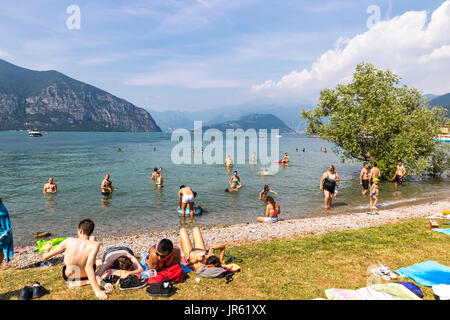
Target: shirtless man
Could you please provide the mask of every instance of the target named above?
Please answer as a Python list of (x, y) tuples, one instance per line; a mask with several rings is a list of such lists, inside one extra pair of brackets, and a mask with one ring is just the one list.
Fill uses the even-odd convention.
[(193, 209), (194, 203), (194, 193), (190, 187), (187, 187), (183, 185), (180, 188), (178, 195), (179, 202), (179, 206), (178, 209), (182, 208), (182, 218), (183, 216), (184, 218), (185, 214), (186, 207), (188, 207), (190, 212), (190, 216), (193, 217), (194, 215), (194, 207)]
[(163, 174), (159, 174), (158, 178), (156, 180), (156, 185), (159, 187), (163, 187), (163, 179), (164, 179), (162, 175)]
[(370, 169), (369, 178), (370, 185), (372, 185), (372, 182), (374, 178), (375, 178), (379, 179), (381, 175), (379, 168), (377, 168), (377, 162), (372, 162), (372, 168)]
[(152, 246), (149, 250), (149, 255), (148, 259), (146, 263), (149, 269), (154, 269), (158, 272), (166, 269), (176, 264), (181, 263), (181, 252), (179, 248), (173, 245), (172, 241), (168, 239), (162, 239), (157, 246)]
[(92, 235), (94, 228), (94, 223), (88, 219), (80, 221), (78, 228), (78, 238), (69, 238), (65, 240), (54, 249), (48, 252), (52, 246), (51, 242), (45, 249), (45, 252), (43, 256), (43, 260), (47, 260), (56, 255), (65, 252), (64, 259), (63, 273), (62, 276), (65, 281), (78, 281), (88, 280), (98, 298), (103, 300), (108, 299), (107, 293), (111, 291), (112, 286), (104, 287), (108, 290), (104, 293), (100, 288), (95, 275), (95, 261), (100, 245)]
[(401, 188), (401, 186), (403, 182), (403, 178), (406, 173), (406, 170), (401, 160), (399, 160), (398, 163), (393, 179), (395, 183), (395, 187), (399, 186), (397, 185), (399, 184)]
[(369, 166), (367, 162), (366, 161), (363, 165), (363, 169), (361, 170), (360, 177), (360, 184), (363, 188), (362, 195), (366, 195), (369, 189), (370, 171)]
[(102, 182), (101, 187), (101, 191), (103, 196), (110, 196), (114, 189), (114, 187), (112, 187), (112, 182), (108, 179), (110, 178), (109, 174), (106, 174), (104, 179)]
[(154, 168), (154, 171), (151, 177), (152, 180), (157, 180), (160, 174), (157, 168)]
[(44, 194), (49, 193), (56, 193), (57, 191), (57, 186), (54, 182), (53, 184), (53, 179), (51, 176), (48, 180), (48, 183), (45, 184), (43, 190), (43, 192)]
[(286, 152), (282, 160), (283, 163), (289, 163), (289, 157), (287, 153)]

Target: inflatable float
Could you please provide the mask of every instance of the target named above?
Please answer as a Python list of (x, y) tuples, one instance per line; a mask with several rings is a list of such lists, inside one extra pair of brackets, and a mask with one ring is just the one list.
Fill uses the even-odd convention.
[[(195, 208), (194, 215), (200, 215), (202, 212), (199, 207), (198, 205), (194, 205), (194, 210)], [(185, 216), (189, 216), (190, 215), (190, 211), (189, 208), (186, 208), (185, 212)], [(177, 212), (179, 216), (182, 216), (182, 209), (180, 208), (181, 209), (177, 209)]]

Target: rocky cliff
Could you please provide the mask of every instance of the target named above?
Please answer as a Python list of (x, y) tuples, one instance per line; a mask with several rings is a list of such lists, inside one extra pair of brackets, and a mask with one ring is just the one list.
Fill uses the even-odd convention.
[(142, 131), (149, 132), (161, 130), (147, 111), (109, 93), (90, 85), (76, 80), (56, 71), (33, 71), (16, 66), (0, 59), (0, 130), (29, 129), (37, 128), (42, 130), (87, 131)]

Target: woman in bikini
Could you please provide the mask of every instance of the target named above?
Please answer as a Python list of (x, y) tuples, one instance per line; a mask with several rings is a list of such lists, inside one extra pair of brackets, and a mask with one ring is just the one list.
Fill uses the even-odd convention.
[(256, 219), (260, 222), (273, 223), (278, 222), (278, 216), (280, 213), (280, 208), (279, 203), (274, 200), (271, 196), (267, 196), (266, 200), (267, 200), (266, 212), (266, 216), (264, 217), (259, 217)]
[(324, 196), (325, 210), (332, 209), (332, 200), (335, 193), (336, 185), (336, 183), (340, 181), (340, 179), (339, 175), (335, 171), (335, 167), (332, 165), (330, 165), (327, 171), (328, 172), (323, 173), (320, 183), (320, 190), (323, 190), (324, 194)]
[(234, 170), (233, 175), (229, 180), (230, 188), (226, 189), (225, 190), (225, 191), (230, 192), (234, 191), (238, 191), (242, 186), (239, 176), (237, 175), (237, 171), (235, 171)]
[(225, 244), (221, 244), (214, 246), (207, 250), (205, 246), (204, 241), (199, 228), (195, 226), (192, 231), (192, 235), (194, 244), (194, 248), (192, 245), (188, 234), (186, 228), (181, 228), (179, 236), (180, 240), (182, 258), (185, 265), (195, 271), (202, 267), (206, 266), (206, 260), (210, 257), (214, 256), (214, 250), (220, 250), (218, 258), (222, 263), (225, 253)]

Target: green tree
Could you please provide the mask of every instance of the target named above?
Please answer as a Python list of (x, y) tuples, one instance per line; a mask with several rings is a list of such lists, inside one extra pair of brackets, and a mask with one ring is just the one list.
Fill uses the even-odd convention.
[(321, 91), (319, 102), (316, 108), (310, 111), (302, 110), (302, 117), (307, 120), (307, 133), (316, 135), (335, 144), (335, 152), (340, 155), (343, 162), (349, 160), (353, 162), (376, 161), (384, 179), (391, 179), (395, 171), (397, 161), (401, 159), (404, 163), (409, 175), (415, 174), (421, 176), (427, 171), (435, 173), (443, 168), (433, 168), (437, 158), (433, 156), (438, 148), (438, 143), (431, 140), (439, 133), (439, 127), (447, 121), (443, 108), (431, 108), (418, 90), (404, 85), (400, 86), (400, 77), (390, 71), (377, 70), (372, 63), (360, 63), (356, 68), (351, 83), (338, 85), (333, 89), (325, 89)]

